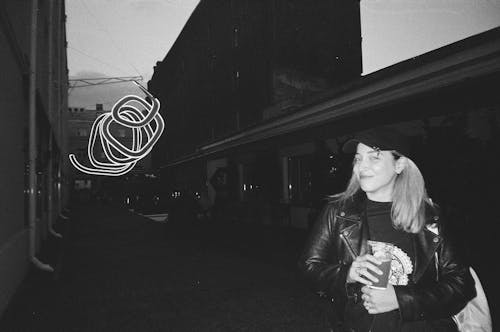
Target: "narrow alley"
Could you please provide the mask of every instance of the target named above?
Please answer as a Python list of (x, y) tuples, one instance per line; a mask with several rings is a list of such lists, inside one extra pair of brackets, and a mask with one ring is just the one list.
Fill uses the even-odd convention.
[(196, 223), (180, 226), (173, 223), (155, 222), (131, 212), (105, 206), (80, 206), (71, 210), (70, 219), (56, 225), (65, 238), (58, 243), (53, 238), (42, 252), (48, 262), (55, 265), (55, 273), (31, 270), (0, 321), (0, 331), (314, 331), (328, 331), (322, 300), (309, 291), (298, 275), (294, 265), (305, 235), (304, 230), (282, 229), (244, 224), (219, 225)]

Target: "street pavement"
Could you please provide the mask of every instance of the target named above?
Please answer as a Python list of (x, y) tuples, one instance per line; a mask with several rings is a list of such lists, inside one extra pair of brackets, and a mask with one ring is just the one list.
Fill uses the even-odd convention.
[(52, 237), (42, 248), (39, 258), (55, 267), (55, 272), (49, 273), (32, 268), (0, 320), (0, 331), (229, 331), (328, 331), (325, 313), (325, 303), (310, 291), (297, 274), (296, 261), (306, 234), (304, 230), (238, 223), (224, 224), (207, 221), (170, 221), (165, 223), (155, 222), (127, 210), (101, 205), (88, 205), (71, 208), (70, 220), (58, 222), (56, 229), (64, 235), (62, 241)]

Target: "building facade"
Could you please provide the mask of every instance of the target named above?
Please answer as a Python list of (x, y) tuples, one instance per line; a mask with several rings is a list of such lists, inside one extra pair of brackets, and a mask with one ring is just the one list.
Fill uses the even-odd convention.
[[(172, 48), (163, 61), (158, 63), (149, 85), (150, 91), (162, 101), (163, 114), (167, 124), (163, 139), (153, 152), (153, 164), (165, 180), (165, 184), (187, 192), (208, 192), (212, 202), (216, 201), (218, 187), (220, 197), (227, 197), (234, 212), (228, 212), (232, 219), (282, 223), (304, 228), (310, 224), (324, 197), (343, 190), (349, 174), (351, 161), (339, 151), (339, 146), (357, 131), (377, 125), (394, 125), (412, 136), (416, 146), (432, 148), (421, 156), (423, 166), (428, 163), (436, 145), (452, 143), (455, 135), (468, 144), (493, 144), (497, 134), (497, 105), (493, 88), (498, 62), (489, 59), (497, 53), (498, 29), (483, 33), (361, 77), (361, 66), (359, 6), (332, 1), (313, 8), (302, 1), (251, 2), (247, 1), (201, 1)], [(445, 181), (432, 181), (433, 196), (447, 206), (453, 205), (445, 189), (447, 185), (457, 185), (449, 177)], [(439, 177), (430, 165), (429, 178)], [(223, 14), (230, 18), (221, 23), (216, 20)], [(226, 175), (213, 177), (218, 168)], [(212, 184), (219, 178), (223, 179), (224, 185)], [(457, 168), (466, 168), (463, 162), (457, 161)], [(475, 62), (484, 63), (484, 68), (473, 66)]]
[(256, 125), (264, 120), (286, 115), (301, 107), (312, 96), (352, 79), (359, 78), (361, 71), (361, 50), (359, 2), (319, 0), (312, 6), (301, 0), (290, 1), (276, 0), (270, 1), (228, 0), (220, 1), (202, 0), (191, 16), (180, 35), (163, 61), (157, 63), (148, 87), (151, 92), (163, 102), (161, 112), (166, 121), (165, 133), (153, 153), (154, 164), (159, 165), (167, 164), (180, 157), (195, 152), (199, 146)]
[(51, 270), (50, 266), (38, 260), (36, 256), (44, 240), (55, 233), (52, 226), (67, 202), (67, 171), (65, 135), (65, 120), (67, 104), (68, 77), (66, 52), (65, 5), (64, 0), (33, 1), (21, 0), (0, 1), (0, 65), (2, 73), (0, 80), (0, 106), (3, 117), (0, 123), (0, 137), (3, 153), (0, 169), (0, 311), (1, 314), (24, 277), (30, 265), (46, 270)]

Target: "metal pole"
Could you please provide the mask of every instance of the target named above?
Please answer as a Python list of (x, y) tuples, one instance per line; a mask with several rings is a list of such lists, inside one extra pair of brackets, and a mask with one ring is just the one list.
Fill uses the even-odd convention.
[(30, 46), (30, 69), (29, 92), (29, 253), (31, 260), (35, 266), (45, 271), (53, 272), (55, 270), (49, 265), (43, 263), (35, 257), (36, 251), (36, 207), (37, 190), (36, 167), (37, 150), (36, 133), (36, 82), (37, 38), (37, 27), (38, 5), (38, 0), (32, 0), (32, 8)]
[(54, 37), (54, 0), (49, 0), (49, 10), (48, 33), (48, 109), (50, 129), (48, 144), (49, 158), (47, 180), (48, 222), (48, 227), (49, 233), (59, 238), (63, 237), (53, 229), (54, 217), (54, 201), (53, 196), (54, 192), (53, 188), (54, 184), (53, 170), (54, 166), (54, 156), (53, 147), (54, 125), (58, 119), (54, 116), (53, 97), (54, 87), (53, 76), (53, 53), (54, 55), (53, 49), (54, 45), (53, 41)]
[[(69, 209), (67, 207), (68, 201), (67, 197), (68, 193), (68, 183), (67, 179), (68, 175), (66, 165), (68, 161), (67, 155), (66, 138), (64, 126), (65, 115), (67, 110), (67, 99), (68, 87), (65, 80), (63, 83), (63, 78), (66, 79), (67, 69), (67, 64), (65, 60), (66, 46), (66, 39), (65, 29), (60, 28), (57, 30), (58, 34), (58, 39), (59, 45), (58, 49), (59, 61), (58, 81), (59, 85), (58, 94), (59, 120), (59, 131), (61, 152), (60, 155), (60, 174), (59, 181), (60, 179), (59, 189), (60, 201), (59, 212), (62, 219), (68, 219), (68, 217), (61, 212), (69, 213)], [(66, 23), (65, 14), (63, 11), (64, 5), (64, 0), (59, 0), (59, 22), (63, 22)]]
[[(64, 157), (64, 139), (62, 127), (63, 125), (63, 110), (62, 112), (63, 105), (61, 91), (67, 91), (66, 87), (62, 85), (62, 71), (66, 69), (62, 67), (64, 63), (62, 54), (63, 52), (62, 47), (63, 43), (62, 38), (61, 27), (58, 25), (56, 36), (56, 40), (57, 44), (56, 49), (58, 50), (57, 55), (57, 75), (56, 108), (58, 123), (58, 129), (59, 149), (57, 177), (57, 213), (62, 220), (68, 220), (67, 216), (62, 213), (64, 204), (62, 194), (63, 177)], [(61, 23), (63, 21), (62, 16), (63, 0), (57, 0), (57, 22)]]

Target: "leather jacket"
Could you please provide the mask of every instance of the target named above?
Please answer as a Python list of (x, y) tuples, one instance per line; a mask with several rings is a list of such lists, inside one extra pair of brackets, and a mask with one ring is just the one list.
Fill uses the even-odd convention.
[[(329, 319), (334, 331), (369, 331), (374, 315), (369, 315), (362, 306), (361, 291), (362, 283), (345, 283), (354, 256), (367, 254), (368, 250), (367, 240), (369, 236), (365, 214), (366, 195), (362, 193), (344, 204), (334, 201), (327, 202), (310, 233), (299, 262), (299, 268), (316, 293), (332, 302), (334, 310), (329, 310)], [(427, 206), (427, 223), (423, 230), (411, 236), (414, 248), (414, 267), (411, 278), (414, 282), (404, 286), (394, 286), (399, 308), (402, 330), (424, 330), (457, 331), (451, 317), (458, 312), (475, 296), (474, 282), (464, 259), (463, 246), (457, 245), (452, 236), (448, 235), (436, 206)], [(405, 329), (405, 325), (414, 327)], [(437, 265), (435, 259), (437, 255), (438, 259)]]

